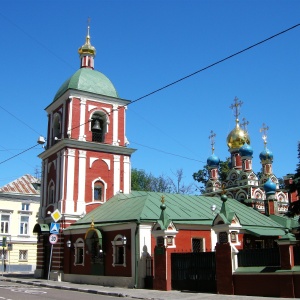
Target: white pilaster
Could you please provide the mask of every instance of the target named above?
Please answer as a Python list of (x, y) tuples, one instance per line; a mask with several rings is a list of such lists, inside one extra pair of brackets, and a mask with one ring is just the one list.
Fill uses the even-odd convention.
[(77, 213), (81, 214), (84, 213), (85, 213), (85, 199), (86, 173), (86, 153), (88, 152), (81, 150), (79, 150), (79, 163), (78, 182), (78, 192), (77, 209)]
[(114, 195), (120, 191), (120, 156), (118, 155), (114, 155), (114, 166), (113, 170), (114, 174)]
[(125, 194), (129, 194), (131, 190), (131, 168), (130, 157), (126, 156), (124, 156), (124, 167), (123, 182), (124, 188), (123, 193)]
[(85, 116), (86, 104), (86, 100), (85, 98), (81, 98), (80, 101), (80, 121), (79, 125), (83, 125), (81, 126), (79, 126), (79, 140), (83, 141), (87, 140), (85, 138), (85, 126), (82, 124), (85, 124)]
[(74, 212), (74, 183), (75, 171), (75, 149), (68, 149), (67, 158), (67, 169), (66, 192), (65, 209), (64, 213), (69, 214), (75, 213)]
[(73, 105), (73, 101), (72, 97), (69, 97), (69, 111), (68, 122), (68, 126), (67, 135), (69, 139), (71, 137), (72, 121), (72, 117)]
[(118, 117), (119, 113), (117, 105), (114, 105), (113, 108), (113, 145), (119, 145), (118, 136)]
[(55, 182), (56, 180), (55, 184), (56, 188), (55, 194), (56, 193), (55, 199), (57, 199), (57, 203), (60, 199), (60, 186), (61, 188), (60, 183), (61, 185), (60, 178), (60, 167), (61, 169), (60, 160), (60, 154), (58, 151), (56, 161), (56, 177)]

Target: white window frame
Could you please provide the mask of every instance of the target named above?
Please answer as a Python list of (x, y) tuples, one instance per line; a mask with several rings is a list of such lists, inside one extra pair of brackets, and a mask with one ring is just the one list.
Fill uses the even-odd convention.
[(23, 262), (28, 261), (28, 250), (19, 250), (19, 261)]
[[(82, 238), (78, 238), (74, 244), (75, 251), (74, 258), (74, 265), (80, 265), (84, 266), (85, 254), (85, 244), (83, 239)], [(82, 262), (79, 262), (79, 256), (81, 250), (82, 252)]]
[[(20, 215), (20, 230), (19, 234), (22, 235), (29, 235), (29, 225), (30, 219), (28, 215)], [(22, 221), (22, 218), (27, 218), (27, 221)], [(23, 233), (22, 231), (23, 229)]]
[[(10, 214), (5, 213), (1, 213), (0, 216), (0, 233), (3, 234), (8, 234), (10, 231)], [(2, 220), (2, 216), (8, 216), (8, 221), (6, 220)], [(7, 224), (7, 231), (3, 230), (2, 232), (2, 228), (4, 228), (5, 230), (6, 226), (5, 224)], [(2, 227), (2, 223), (4, 224)]]
[[(112, 253), (113, 259), (112, 267), (118, 266), (121, 266), (126, 267), (126, 244), (124, 244), (123, 240), (123, 236), (120, 234), (118, 234), (111, 243), (112, 243), (113, 251), (113, 255)], [(118, 259), (120, 248), (123, 248), (123, 263), (121, 264), (117, 263), (118, 261)]]
[(22, 203), (21, 210), (24, 211), (29, 211), (30, 209), (30, 204), (28, 203)]

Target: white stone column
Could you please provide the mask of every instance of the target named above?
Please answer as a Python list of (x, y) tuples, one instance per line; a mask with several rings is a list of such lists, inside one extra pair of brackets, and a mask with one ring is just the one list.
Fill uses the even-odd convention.
[(73, 214), (74, 212), (74, 188), (75, 168), (75, 149), (68, 149), (67, 158), (67, 172), (66, 177), (67, 175), (66, 186), (66, 192), (65, 209), (64, 213), (69, 214)]
[(124, 166), (123, 183), (124, 187), (123, 189), (123, 193), (125, 194), (129, 194), (131, 190), (131, 166), (130, 157), (128, 156), (124, 156)]
[(85, 116), (86, 104), (86, 100), (85, 98), (81, 98), (80, 101), (80, 112), (79, 135), (79, 140), (84, 141), (86, 140), (85, 129), (86, 126), (84, 125), (85, 123)]
[(118, 128), (118, 123), (119, 113), (117, 105), (114, 105), (113, 108), (113, 145), (119, 145)]
[(77, 209), (77, 213), (81, 215), (83, 213), (85, 213), (85, 197), (86, 177), (86, 155), (87, 151), (79, 150), (79, 163), (78, 182), (78, 192)]
[(118, 155), (114, 155), (114, 165), (113, 169), (114, 175), (114, 195), (116, 195), (120, 190), (120, 156)]

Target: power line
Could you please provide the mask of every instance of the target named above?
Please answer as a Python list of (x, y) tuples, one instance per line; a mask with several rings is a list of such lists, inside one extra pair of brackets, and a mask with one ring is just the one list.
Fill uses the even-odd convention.
[(270, 40), (291, 30), (296, 28), (296, 27), (300, 26), (300, 23), (297, 24), (291, 27), (269, 37), (263, 40), (235, 53), (220, 60), (205, 67), (194, 72), (175, 81), (151, 92), (143, 96), (138, 98), (127, 105), (129, 105), (135, 103), (147, 97), (165, 89), (180, 82), (193, 76), (201, 72), (221, 63), (234, 57), (253, 48)]
[(29, 125), (20, 119), (10, 112), (4, 108), (5, 107), (0, 106), (1, 109), (5, 111), (5, 112), (9, 114), (23, 124), (39, 135), (42, 135)]
[(160, 152), (166, 154), (174, 156), (183, 158), (189, 160), (195, 161), (203, 163), (207, 163), (206, 162), (199, 160), (183, 156), (169, 152), (155, 148), (144, 145), (134, 142), (131, 141), (131, 143), (133, 143), (146, 148)]
[(0, 163), (1, 164), (5, 163), (3, 162), (7, 162), (7, 161), (12, 159), (24, 153), (25, 152), (29, 151), (29, 150), (34, 148), (35, 147), (39, 145), (37, 144), (33, 146), (15, 155), (1, 162)]

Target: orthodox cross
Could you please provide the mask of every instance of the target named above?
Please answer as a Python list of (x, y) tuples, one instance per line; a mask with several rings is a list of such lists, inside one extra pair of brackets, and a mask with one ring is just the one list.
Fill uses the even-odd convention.
[(265, 123), (263, 123), (261, 130), (260, 128), (260, 132), (261, 132), (263, 133), (262, 138), (264, 140), (264, 144), (266, 147), (267, 141), (267, 132), (269, 129), (268, 125), (267, 127)]
[(229, 107), (234, 110), (234, 114), (236, 119), (237, 124), (239, 122), (238, 117), (240, 114), (239, 108), (241, 107), (243, 103), (242, 101), (237, 101), (239, 100), (236, 96), (234, 99), (234, 103)]
[(214, 153), (214, 151), (215, 147), (214, 149), (215, 141), (216, 134), (211, 130), (210, 134), (208, 138), (210, 139), (212, 148), (212, 153)]
[(163, 205), (165, 201), (165, 197), (163, 196), (161, 196), (161, 202)]
[(243, 130), (247, 132), (247, 125), (249, 125), (249, 121), (248, 121), (244, 118), (241, 120), (243, 121), (240, 125), (243, 129)]

